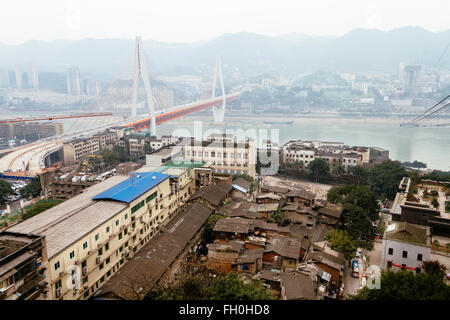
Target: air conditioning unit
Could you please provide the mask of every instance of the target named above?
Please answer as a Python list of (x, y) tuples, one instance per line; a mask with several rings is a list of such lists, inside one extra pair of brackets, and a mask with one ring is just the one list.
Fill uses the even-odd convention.
[(90, 287), (88, 285), (84, 285), (83, 288), (85, 290), (86, 290)]
[(88, 267), (86, 266), (87, 267), (83, 267), (82, 272), (83, 276), (87, 275), (88, 271)]
[(114, 234), (111, 234), (109, 237), (109, 239), (112, 239), (114, 236)]
[(133, 248), (132, 244), (131, 246), (130, 244), (129, 249), (132, 250)]
[(58, 287), (60, 288), (56, 289), (55, 296), (56, 294), (56, 298), (58, 298), (62, 296), (62, 287)]
[(75, 263), (77, 266), (80, 262), (81, 261), (77, 259), (76, 261), (75, 259)]
[(92, 254), (92, 250), (89, 250), (87, 254), (90, 255)]
[(65, 275), (65, 271), (61, 271), (59, 275), (61, 277)]
[(99, 255), (96, 259), (96, 263), (99, 264), (101, 263), (101, 258)]

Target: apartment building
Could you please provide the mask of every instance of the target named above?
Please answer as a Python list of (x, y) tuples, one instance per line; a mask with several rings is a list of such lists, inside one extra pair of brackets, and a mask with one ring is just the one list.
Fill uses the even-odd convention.
[(112, 149), (111, 146), (118, 143), (118, 132), (116, 131), (107, 130), (107, 131), (100, 133), (88, 138), (77, 139), (63, 144), (63, 148), (64, 160), (64, 164), (67, 165), (73, 164), (82, 158), (86, 156), (91, 155), (96, 153), (102, 149)]
[(30, 233), (47, 237), (48, 268), (46, 272), (49, 290), (47, 295), (42, 295), (40, 299), (87, 299), (100, 289), (109, 278), (113, 275), (143, 246), (175, 215), (179, 207), (189, 196), (188, 192), (193, 192), (187, 173), (178, 169), (178, 175), (172, 170), (170, 175), (158, 172), (137, 172), (129, 176), (114, 176), (88, 188), (82, 193), (40, 214), (10, 228), (10, 232)]
[(0, 300), (33, 300), (45, 293), (46, 280), (43, 271), (45, 267), (43, 264), (47, 259), (45, 237), (36, 235), (11, 232), (2, 232), (0, 235)]
[(374, 147), (374, 148), (354, 146), (350, 147), (341, 142), (302, 141), (303, 140), (290, 141), (283, 145), (282, 150), (282, 159), (284, 163), (302, 163), (305, 167), (312, 161), (319, 158), (325, 160), (332, 169), (335, 165), (340, 165), (346, 168), (353, 166), (363, 166), (372, 163), (378, 163), (389, 158), (389, 152), (383, 149)]
[(92, 137), (88, 138), (82, 139), (77, 139), (63, 144), (64, 164), (66, 165), (70, 165), (75, 163), (84, 157), (94, 154), (100, 150), (100, 143), (98, 137)]
[(306, 166), (312, 161), (315, 160), (315, 152), (314, 148), (310, 147), (293, 144), (283, 150), (282, 159), (284, 163), (300, 163)]
[(99, 148), (102, 149), (106, 149), (108, 145), (112, 145), (116, 143), (118, 140), (118, 135), (116, 131), (112, 131), (108, 130), (107, 131), (100, 133), (94, 135), (93, 137), (98, 138), (99, 144)]
[(185, 159), (191, 160), (197, 162), (206, 162), (211, 163), (211, 168), (217, 173), (240, 174), (244, 174), (252, 176), (256, 176), (256, 142), (250, 139), (244, 142), (237, 142), (234, 137), (221, 135), (222, 139), (212, 135), (208, 140), (203, 141), (192, 139), (185, 139), (178, 145), (182, 147), (182, 153)]
[(62, 123), (36, 122), (28, 122), (26, 123), (8, 123), (0, 124), (0, 138), (9, 139), (15, 137), (18, 139), (36, 140), (62, 134), (64, 133), (64, 128)]

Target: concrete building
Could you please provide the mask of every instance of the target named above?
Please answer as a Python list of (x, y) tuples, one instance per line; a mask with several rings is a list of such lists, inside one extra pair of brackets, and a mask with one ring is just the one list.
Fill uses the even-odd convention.
[(404, 269), (414, 271), (417, 273), (421, 272), (423, 261), (429, 260), (431, 249), (431, 236), (430, 227), (417, 225), (406, 222), (394, 222), (387, 227), (384, 235), (382, 251), (382, 262), (381, 267), (384, 271), (386, 269), (397, 270)]
[[(155, 172), (140, 172), (129, 176), (115, 176), (86, 189), (83, 193), (8, 229), (9, 232), (30, 233), (47, 237), (48, 267), (46, 274), (50, 288), (49, 293), (40, 299), (87, 299), (100, 289), (115, 273), (165, 225), (171, 220), (179, 208), (176, 204), (188, 195), (173, 191), (182, 189), (191, 182), (186, 173), (181, 180), (171, 180), (171, 175)], [(175, 183), (182, 185), (178, 187), (170, 185)]]
[(314, 148), (306, 146), (294, 144), (292, 144), (283, 150), (283, 155), (282, 159), (284, 163), (300, 163), (307, 167), (311, 161), (315, 160), (315, 156), (316, 152)]
[(223, 137), (222, 139), (215, 137), (211, 137), (209, 140), (203, 141), (192, 139), (185, 139), (179, 144), (186, 159), (198, 162), (209, 162), (216, 173), (244, 174), (252, 176), (256, 176), (256, 142), (253, 140), (249, 140), (245, 142), (237, 142), (231, 137)]
[(63, 124), (58, 122), (54, 123), (46, 122), (25, 122), (21, 123), (8, 123), (0, 124), (0, 138), (8, 139), (16, 137), (18, 139), (25, 139), (31, 141), (49, 137), (63, 134), (64, 132)]
[(73, 164), (75, 163), (84, 157), (97, 153), (100, 149), (100, 145), (99, 138), (93, 136), (93, 137), (81, 139), (77, 139), (63, 144), (64, 164), (67, 165)]
[(45, 275), (43, 274), (46, 267), (47, 256), (45, 236), (12, 232), (7, 231), (0, 233), (0, 300), (33, 300), (39, 298), (41, 294), (44, 295), (48, 290), (47, 288), (48, 282)]

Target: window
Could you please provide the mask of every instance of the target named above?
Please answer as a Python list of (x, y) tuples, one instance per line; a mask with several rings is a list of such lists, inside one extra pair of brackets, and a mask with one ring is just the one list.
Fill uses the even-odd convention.
[(151, 200), (157, 197), (157, 191), (155, 191), (155, 192), (151, 194), (147, 197), (145, 201), (146, 201), (146, 203), (150, 202)]
[(103, 269), (104, 265), (104, 263), (101, 263), (99, 267), (100, 270)]
[(117, 227), (119, 224), (119, 219), (117, 219), (115, 223)]
[(109, 250), (109, 243), (108, 243), (106, 244), (105, 245), (105, 251)]
[(125, 214), (124, 219), (126, 220), (128, 218), (128, 214)]
[(418, 254), (417, 259), (418, 261), (422, 261), (423, 256), (421, 255), (423, 254)]
[(393, 255), (393, 248), (389, 248), (388, 250), (388, 254), (391, 255)]
[(71, 251), (69, 255), (70, 259), (73, 259), (75, 255), (74, 251)]
[(86, 243), (85, 241), (83, 244), (83, 250), (87, 249), (88, 245), (87, 241)]
[(122, 233), (119, 233), (118, 238), (120, 241), (122, 238)]
[(62, 285), (62, 284), (61, 280), (57, 281), (55, 284), (55, 288), (57, 289), (61, 287)]
[(55, 271), (59, 269), (60, 267), (60, 263), (58, 260), (54, 265), (54, 267)]
[(417, 273), (421, 273), (421, 268), (419, 267), (416, 268), (416, 273), (419, 274)]
[(98, 251), (98, 254), (99, 256), (102, 255), (103, 251), (102, 253), (102, 249), (101, 247)]
[(99, 239), (99, 234), (96, 234), (95, 237), (95, 241), (98, 241)]
[(402, 256), (403, 258), (407, 258), (407, 251), (403, 251)]
[(109, 264), (110, 262), (110, 258), (108, 257), (105, 261), (106, 264)]
[(109, 233), (110, 229), (110, 228), (108, 225), (106, 228), (106, 233)]
[[(131, 208), (131, 214), (135, 213), (138, 210), (144, 206), (145, 204), (144, 200), (143, 200)], [(126, 214), (125, 219), (127, 219), (127, 215)]]
[(388, 261), (387, 263), (387, 267), (388, 269), (392, 267), (392, 261)]

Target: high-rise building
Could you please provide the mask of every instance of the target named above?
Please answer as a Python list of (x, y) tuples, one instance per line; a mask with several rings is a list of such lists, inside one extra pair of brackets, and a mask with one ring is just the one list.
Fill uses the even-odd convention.
[(404, 80), (404, 72), (405, 64), (402, 62), (400, 62), (399, 66), (399, 70), (398, 74), (399, 80), (402, 84)]
[(39, 88), (39, 81), (38, 74), (36, 66), (37, 65), (33, 62), (31, 62), (28, 71), (28, 83), (30, 87), (36, 90), (40, 89)]
[(15, 68), (16, 84), (17, 89), (22, 89), (22, 73), (19, 67), (20, 66), (16, 66)]
[(418, 89), (418, 84), (420, 76), (421, 69), (421, 65), (406, 65), (404, 68), (404, 91), (406, 95), (412, 98), (416, 98), (417, 97)]
[(76, 67), (68, 68), (66, 80), (67, 82), (67, 91), (68, 95), (75, 96), (81, 96), (82, 92), (81, 76), (79, 68)]
[(87, 96), (94, 97), (99, 95), (101, 91), (101, 85), (99, 80), (91, 80), (91, 79), (86, 81), (86, 90)]
[(9, 88), (10, 86), (9, 71), (5, 69), (0, 69), (0, 88)]

